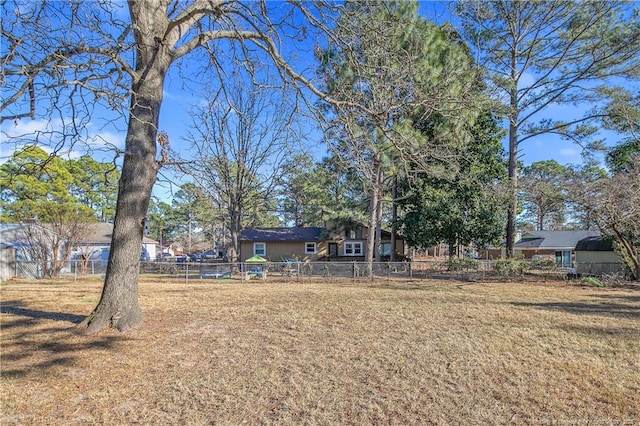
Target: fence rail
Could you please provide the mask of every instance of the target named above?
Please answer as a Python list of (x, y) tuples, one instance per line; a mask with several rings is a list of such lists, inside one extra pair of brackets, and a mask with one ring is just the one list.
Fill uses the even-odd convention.
[[(271, 280), (280, 279), (301, 281), (315, 279), (323, 279), (328, 281), (349, 279), (360, 280), (400, 278), (409, 279), (440, 278), (455, 278), (465, 280), (473, 280), (493, 278), (515, 278), (524, 277), (544, 279), (563, 279), (582, 275), (597, 276), (613, 273), (624, 273), (620, 264), (606, 263), (580, 264), (573, 268), (563, 268), (547, 262), (516, 260), (491, 260), (453, 259), (453, 261), (445, 260), (434, 260), (403, 262), (373, 262), (370, 267), (364, 262), (268, 262), (264, 264), (204, 262), (140, 262), (140, 274), (187, 281), (192, 280)], [(103, 276), (106, 271), (106, 263), (98, 261), (84, 263), (71, 260), (59, 275), (75, 279), (86, 276)], [(42, 277), (42, 272), (35, 262), (16, 262), (15, 275), (20, 278), (33, 279)]]

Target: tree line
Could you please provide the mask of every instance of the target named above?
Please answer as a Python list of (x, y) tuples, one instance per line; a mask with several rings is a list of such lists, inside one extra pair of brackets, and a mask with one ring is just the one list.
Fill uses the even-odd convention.
[[(590, 201), (601, 200), (613, 184), (637, 187), (637, 88), (640, 54), (640, 21), (638, 13), (625, 2), (571, 2), (461, 1), (453, 4), (456, 25), (432, 23), (419, 14), (419, 3), (394, 1), (293, 3), (142, 0), (128, 3), (126, 13), (114, 13), (110, 2), (32, 3), (4, 2), (2, 71), (4, 87), (1, 111), (3, 121), (56, 116), (66, 121), (52, 140), (56, 147), (82, 142), (97, 103), (112, 111), (102, 121), (115, 124), (124, 119), (127, 126), (124, 150), (113, 148), (123, 158), (115, 211), (112, 247), (101, 301), (84, 323), (90, 333), (109, 326), (122, 330), (138, 325), (143, 317), (137, 299), (137, 257), (156, 179), (170, 166), (188, 175), (228, 223), (230, 238), (252, 215), (267, 219), (282, 183), (305, 187), (304, 182), (285, 172), (296, 170), (292, 140), (302, 140), (295, 118), (302, 114), (317, 120), (330, 154), (323, 164), (338, 171), (320, 191), (338, 199), (348, 194), (362, 194), (358, 204), (370, 229), (378, 230), (386, 220), (416, 246), (432, 243), (422, 225), (437, 223), (430, 231), (442, 233), (441, 241), (480, 244), (504, 235), (508, 255), (512, 257), (517, 215), (521, 206), (520, 152), (530, 138), (553, 133), (583, 146), (587, 153), (604, 147), (594, 138), (599, 128), (612, 128), (629, 138), (608, 154), (613, 158), (632, 158), (602, 177), (582, 194), (584, 211), (621, 243), (637, 265), (637, 230), (629, 222), (629, 208), (619, 204), (621, 215), (599, 212)], [(174, 67), (185, 81), (206, 88), (208, 105), (197, 107), (188, 139), (197, 155), (184, 159), (171, 148), (170, 134), (160, 131), (159, 118), (165, 80)], [(586, 113), (564, 120), (539, 118), (546, 110), (577, 106)], [(306, 46), (316, 64), (313, 74), (289, 50), (296, 45)], [(341, 203), (310, 207), (314, 221), (342, 211)], [(307, 193), (286, 197), (295, 223), (308, 206), (299, 206)], [(505, 160), (498, 146), (503, 131), (507, 131), (508, 147)], [(375, 257), (373, 242), (365, 250), (368, 263)]]

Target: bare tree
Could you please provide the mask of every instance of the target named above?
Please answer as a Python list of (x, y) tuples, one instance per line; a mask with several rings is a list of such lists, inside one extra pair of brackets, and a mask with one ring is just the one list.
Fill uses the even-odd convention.
[(571, 186), (571, 197), (573, 202), (581, 206), (597, 224), (603, 234), (612, 238), (615, 242), (614, 247), (621, 258), (629, 268), (635, 280), (640, 280), (640, 158), (636, 157), (635, 161), (629, 165), (629, 169), (605, 178), (592, 181), (587, 181), (577, 178)]
[[(288, 58), (280, 53), (288, 38), (303, 39), (311, 34), (314, 23), (320, 22), (321, 5), (308, 7), (295, 3), (246, 2), (215, 0), (130, 0), (124, 13), (116, 13), (121, 2), (97, 1), (25, 2), (7, 1), (2, 3), (2, 35), (3, 53), (0, 59), (4, 89), (0, 111), (3, 120), (15, 120), (21, 117), (74, 117), (63, 127), (50, 130), (59, 132), (58, 147), (70, 141), (82, 140), (82, 127), (91, 119), (95, 102), (102, 102), (115, 110), (114, 120), (125, 114), (128, 119), (112, 241), (103, 291), (98, 305), (82, 324), (88, 334), (109, 326), (123, 331), (140, 324), (143, 316), (138, 300), (139, 252), (152, 189), (164, 160), (158, 157), (157, 142), (168, 143), (168, 139), (158, 139), (160, 109), (162, 105), (164, 80), (171, 66), (197, 50), (204, 54), (212, 71), (198, 76), (219, 77), (215, 67), (230, 57), (251, 70), (257, 55), (263, 60), (270, 59), (277, 68), (283, 82), (306, 86), (317, 95), (321, 95), (302, 74), (294, 71)], [(305, 18), (313, 25), (305, 25)]]
[(228, 254), (229, 261), (235, 261), (239, 252), (238, 238), (249, 211), (271, 199), (284, 170), (283, 163), (293, 154), (295, 130), (295, 107), (291, 103), (292, 96), (286, 91), (252, 87), (246, 79), (236, 72), (235, 81), (228, 80), (228, 84), (209, 99), (206, 105), (196, 109), (192, 115), (193, 121), (191, 134), (188, 138), (195, 152), (195, 159), (183, 168), (211, 198), (217, 201), (226, 213), (231, 240), (231, 249)]
[(42, 272), (43, 276), (50, 278), (59, 276), (60, 272), (67, 266), (71, 253), (72, 249), (86, 239), (92, 225), (91, 223), (65, 220), (64, 219), (54, 223), (43, 224), (36, 220), (25, 221), (21, 223), (21, 230), (24, 234), (26, 238), (26, 244), (24, 248), (28, 254), (30, 259), (37, 262), (39, 270)]

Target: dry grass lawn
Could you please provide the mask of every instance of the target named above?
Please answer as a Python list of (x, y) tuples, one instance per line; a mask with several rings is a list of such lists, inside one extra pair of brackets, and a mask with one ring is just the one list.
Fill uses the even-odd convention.
[(101, 282), (11, 282), (0, 285), (2, 362), (0, 424), (224, 424), (323, 424), (458, 424), (640, 424), (640, 291), (631, 289), (596, 289), (559, 284), (460, 283), (431, 281), (356, 283), (235, 282), (225, 281), (183, 283), (142, 280), (139, 297), (146, 316), (142, 327), (124, 334), (108, 331), (87, 338), (68, 331), (92, 309), (100, 296)]

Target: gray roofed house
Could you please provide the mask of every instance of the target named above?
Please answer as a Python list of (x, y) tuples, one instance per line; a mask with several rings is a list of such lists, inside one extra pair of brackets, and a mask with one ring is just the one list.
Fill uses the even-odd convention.
[(515, 244), (516, 249), (527, 249), (531, 248), (546, 249), (569, 249), (573, 250), (578, 242), (583, 239), (589, 237), (598, 237), (601, 235), (599, 231), (586, 231), (580, 230), (576, 231), (568, 230), (551, 230), (549, 231), (530, 231), (523, 233), (520, 239)]
[(590, 236), (582, 239), (576, 244), (575, 251), (614, 251), (613, 246), (613, 240), (605, 238), (600, 235), (596, 236)]
[(527, 259), (555, 260), (556, 264), (563, 267), (571, 267), (575, 262), (575, 248), (579, 241), (589, 237), (600, 237), (600, 231), (577, 230), (579, 231), (559, 230), (553, 230), (551, 231), (528, 231), (522, 234), (521, 238), (516, 242), (514, 247), (516, 255), (520, 255)]
[[(272, 262), (278, 262), (282, 260), (294, 259), (298, 261), (335, 261), (346, 260), (351, 261), (364, 259), (364, 250), (369, 233), (366, 226), (352, 223), (347, 225), (330, 222), (326, 222), (324, 227), (306, 227), (250, 228), (244, 229), (239, 236), (239, 249), (238, 258), (242, 262), (255, 255), (265, 258)], [(389, 257), (391, 250), (390, 232), (383, 231), (380, 247), (380, 255)], [(395, 245), (396, 256), (404, 256), (404, 241), (396, 238)]]
[(273, 261), (278, 261), (291, 258), (302, 261), (315, 261), (323, 249), (322, 242), (327, 234), (327, 229), (320, 227), (283, 227), (281, 228), (249, 228), (242, 230), (239, 239), (240, 250), (239, 258), (242, 262), (255, 255), (263, 257)]
[[(106, 222), (91, 223), (87, 235), (84, 241), (80, 242), (75, 252), (89, 254), (94, 251), (102, 249), (107, 249), (110, 247), (113, 233), (113, 224)], [(143, 239), (142, 245), (149, 259), (155, 259), (157, 250), (155, 246), (159, 245), (157, 241), (144, 236)]]
[[(88, 245), (105, 245), (109, 246), (111, 242), (113, 230), (113, 224), (106, 222), (98, 222), (90, 225), (90, 229), (87, 235), (86, 241), (83, 242), (83, 244)], [(143, 239), (143, 244), (156, 244), (156, 241), (145, 236)]]
[[(21, 255), (21, 249), (23, 245), (27, 244), (27, 238), (24, 232), (21, 228), (20, 224), (4, 224), (0, 224), (0, 283), (16, 276), (16, 261), (18, 261)], [(28, 258), (22, 260), (29, 260)]]
[(319, 241), (324, 238), (327, 232), (325, 228), (317, 227), (283, 227), (281, 228), (252, 228), (244, 229), (239, 236), (239, 241), (243, 242), (257, 241), (276, 242)]

